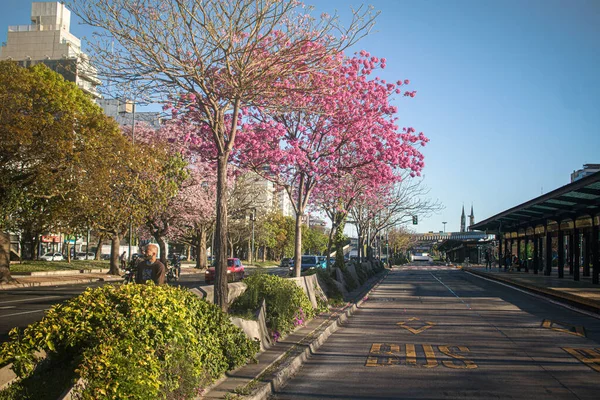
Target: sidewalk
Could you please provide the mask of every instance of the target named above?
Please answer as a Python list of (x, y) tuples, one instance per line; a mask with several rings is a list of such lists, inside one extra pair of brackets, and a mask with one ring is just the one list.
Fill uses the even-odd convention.
[(540, 294), (585, 310), (600, 313), (600, 285), (592, 284), (590, 278), (582, 277), (581, 281), (573, 281), (572, 277), (567, 273), (563, 279), (553, 276), (544, 276), (543, 273), (534, 274), (531, 270), (528, 273), (523, 271), (519, 272), (515, 270), (511, 272), (506, 272), (495, 267), (491, 269), (486, 270), (484, 266), (473, 265), (469, 267), (463, 267), (463, 270), (470, 272), (474, 274), (505, 283)]
[[(101, 270), (63, 271), (44, 272), (40, 275), (12, 275), (14, 281), (11, 283), (0, 283), (0, 291), (5, 290), (9, 290), (21, 288), (51, 286), (69, 285), (100, 282), (118, 282), (124, 279), (119, 275), (107, 275), (108, 269), (99, 269)], [(181, 274), (183, 275), (200, 274), (205, 272), (191, 267), (182, 267)]]

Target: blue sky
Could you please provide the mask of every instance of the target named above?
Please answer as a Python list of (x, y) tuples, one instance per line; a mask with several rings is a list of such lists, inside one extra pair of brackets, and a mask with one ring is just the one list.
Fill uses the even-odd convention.
[[(440, 214), (420, 221), (416, 229), (421, 232), (443, 230), (442, 221), (447, 221), (446, 231), (459, 230), (461, 208), (464, 203), (467, 214), (472, 202), (477, 222), (501, 211), (568, 183), (570, 173), (585, 163), (600, 163), (600, 11), (600, 2), (596, 0), (547, 0), (507, 1), (478, 0), (432, 1), (373, 0), (367, 3), (382, 11), (374, 31), (352, 50), (364, 49), (377, 56), (387, 58), (387, 68), (378, 75), (388, 80), (411, 79), (410, 88), (419, 92), (415, 98), (396, 98), (401, 124), (423, 131), (431, 140), (423, 150), (426, 164), (424, 175), (432, 197), (440, 200), (447, 207)], [(31, 3), (21, 0), (3, 0), (3, 12), (0, 16), (0, 41), (5, 41), (8, 25), (28, 24)], [(316, 6), (317, 11), (332, 13), (336, 8), (343, 19), (347, 18), (350, 4), (356, 7), (362, 2), (334, 0), (307, 2)], [(75, 17), (70, 30), (77, 36), (91, 36), (87, 28), (77, 24)]]

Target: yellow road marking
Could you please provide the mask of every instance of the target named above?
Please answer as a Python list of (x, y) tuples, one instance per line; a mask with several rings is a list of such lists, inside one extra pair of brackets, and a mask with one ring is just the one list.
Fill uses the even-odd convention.
[[(541, 327), (556, 331), (570, 334), (583, 337), (587, 337), (586, 336), (585, 330), (583, 326), (572, 325), (560, 322), (555, 322), (547, 319), (543, 320)], [(568, 327), (571, 327), (573, 330), (562, 328), (554, 325), (557, 324)]]
[(437, 347), (442, 353), (450, 357), (463, 363), (464, 364), (457, 364), (456, 365), (454, 361), (442, 360), (443, 365), (449, 368), (456, 369), (475, 369), (479, 367), (472, 361), (465, 358), (464, 356), (457, 354), (450, 350), (455, 348), (461, 352), (469, 352), (468, 347), (464, 346), (441, 346), (441, 345)]
[(566, 352), (570, 354), (578, 360), (583, 363), (597, 372), (600, 372), (600, 349), (573, 348), (563, 348)]
[(429, 368), (433, 368), (438, 366), (438, 363), (435, 356), (432, 345), (424, 344), (423, 347), (427, 363), (423, 367)]
[(412, 317), (405, 321), (401, 321), (396, 324), (397, 325), (405, 329), (414, 334), (418, 334), (434, 326), (435, 324), (431, 322), (425, 321), (422, 326), (418, 328), (413, 328), (409, 326), (405, 325), (408, 323), (414, 321), (420, 321), (420, 319), (416, 317)]
[(415, 345), (413, 344), (407, 344), (405, 345), (406, 351), (406, 364), (409, 365), (416, 365), (416, 354)]

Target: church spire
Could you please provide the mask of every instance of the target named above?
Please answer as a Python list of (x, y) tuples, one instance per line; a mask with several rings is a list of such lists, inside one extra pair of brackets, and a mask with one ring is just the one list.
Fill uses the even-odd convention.
[(463, 203), (462, 210), (461, 219), (460, 232), (465, 232), (466, 230), (466, 218), (464, 209), (464, 205)]
[(474, 213), (473, 208), (473, 204), (471, 204), (471, 209), (469, 217), (469, 226), (471, 226), (475, 224)]

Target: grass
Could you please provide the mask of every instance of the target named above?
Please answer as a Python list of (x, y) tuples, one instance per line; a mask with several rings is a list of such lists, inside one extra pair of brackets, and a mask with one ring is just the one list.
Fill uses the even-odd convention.
[(66, 261), (28, 261), (30, 260), (19, 263), (11, 264), (10, 269), (12, 273), (22, 273), (31, 272), (50, 271), (73, 270), (90, 269), (94, 269), (109, 268), (109, 261), (105, 260), (72, 260), (70, 264)]
[(276, 265), (279, 266), (279, 262), (277, 261), (270, 261), (266, 260), (268, 261), (255, 261), (251, 264), (243, 264), (246, 265), (250, 265), (262, 268), (268, 267)]

